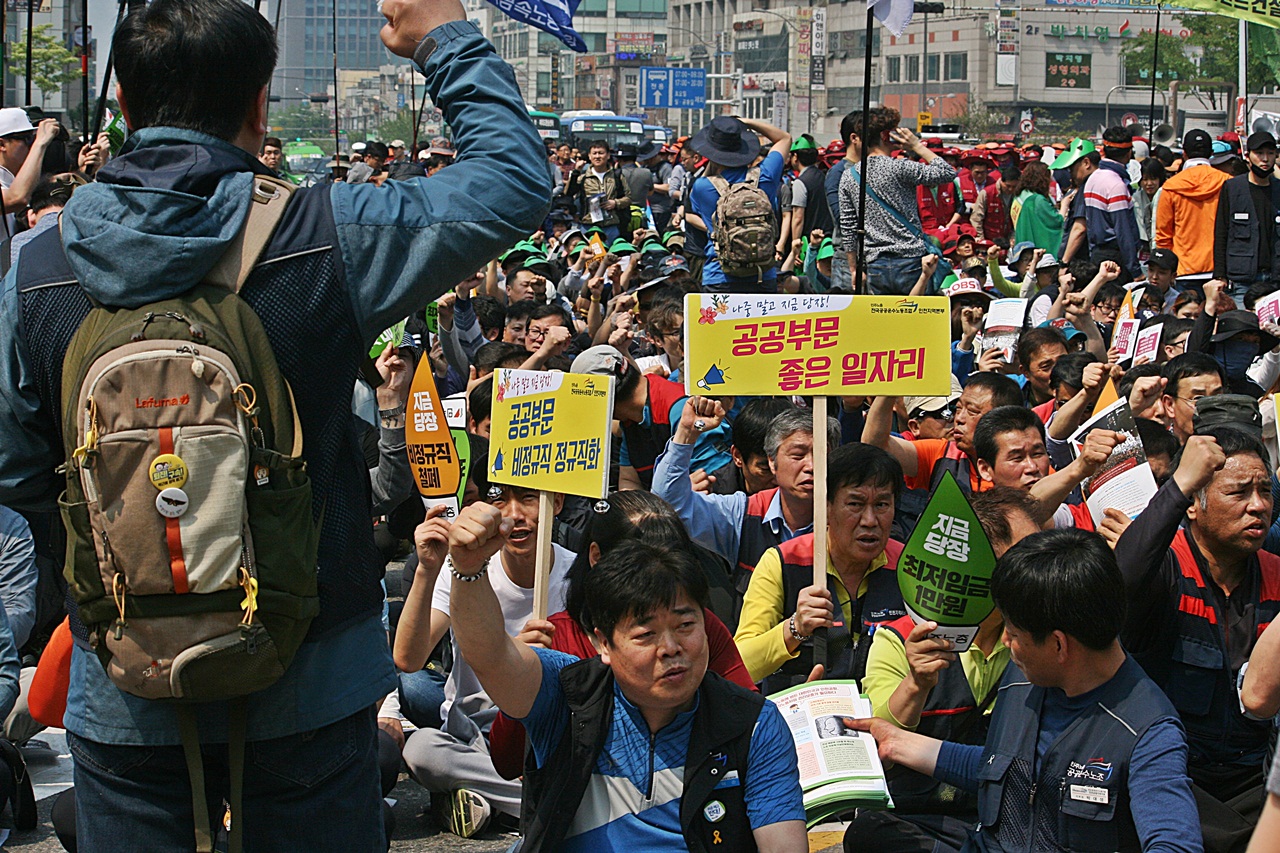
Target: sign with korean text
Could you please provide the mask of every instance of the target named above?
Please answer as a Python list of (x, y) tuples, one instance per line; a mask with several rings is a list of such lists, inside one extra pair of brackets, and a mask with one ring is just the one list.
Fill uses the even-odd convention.
[(383, 331), (375, 340), (369, 352), (369, 357), (376, 360), (385, 350), (389, 345), (399, 346), (404, 337), (406, 326), (406, 321), (402, 320), (393, 326)]
[(460, 465), (460, 477), (456, 496), (460, 506), (463, 502), (466, 484), (470, 474), (472, 457), (470, 439), (467, 432), (468, 420), (468, 400), (466, 392), (459, 392), (441, 401), (445, 417)]
[(447, 416), (435, 383), (430, 358), (423, 358), (415, 371), (406, 412), (406, 446), (415, 484), (428, 507), (441, 503), (450, 507), (446, 517), (451, 518), (458, 512), (457, 494), (463, 481), (461, 465), (453, 441)]
[(950, 390), (950, 312), (946, 297), (851, 296), (843, 295), (745, 295), (700, 293), (686, 295), (685, 316), (686, 390), (689, 394), (724, 395), (858, 394), (874, 395), (945, 396)]
[(1046, 55), (1046, 89), (1091, 89), (1092, 53), (1076, 53), (1050, 52)]
[(490, 481), (524, 488), (599, 498), (606, 496), (608, 485), (614, 378), (605, 376), (499, 368), (494, 374), (489, 455)]
[(811, 47), (810, 86), (813, 91), (821, 91), (826, 89), (826, 60), (828, 51), (827, 38), (827, 7), (814, 6), (811, 11)]
[(936, 622), (939, 628), (929, 637), (946, 639), (953, 643), (952, 651), (963, 652), (970, 646), (981, 623), (995, 608), (990, 593), (991, 578), (996, 562), (993, 550), (974, 512), (953, 476), (948, 471), (932, 495), (899, 559), (897, 576), (904, 603), (916, 624), (928, 621)]

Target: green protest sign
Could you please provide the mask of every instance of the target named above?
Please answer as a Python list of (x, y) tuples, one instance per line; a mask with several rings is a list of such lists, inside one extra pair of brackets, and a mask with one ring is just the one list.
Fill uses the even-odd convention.
[(371, 359), (377, 359), (390, 343), (394, 343), (398, 346), (404, 335), (407, 322), (403, 320), (395, 325), (385, 330), (378, 336), (370, 350), (369, 355)]
[(979, 625), (995, 609), (990, 594), (990, 580), (997, 559), (974, 512), (953, 476), (947, 472), (930, 499), (900, 556), (897, 574), (901, 593), (908, 611), (916, 622), (933, 621), (940, 626), (931, 636), (944, 638), (952, 642), (954, 651), (964, 651), (971, 643)]
[(472, 455), (470, 439), (466, 430), (468, 419), (468, 398), (464, 391), (441, 400), (446, 420), (461, 467), (461, 476), (457, 493), (458, 503), (462, 505), (470, 470)]
[(439, 334), (438, 319), (439, 305), (435, 302), (431, 302), (426, 307), (424, 312), (425, 324), (430, 333), (435, 334)]

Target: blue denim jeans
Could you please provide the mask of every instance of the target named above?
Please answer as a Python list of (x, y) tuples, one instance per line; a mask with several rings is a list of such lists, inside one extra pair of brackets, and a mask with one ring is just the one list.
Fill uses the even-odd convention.
[(901, 258), (882, 257), (867, 264), (867, 280), (869, 292), (873, 295), (907, 295), (919, 279), (921, 272), (921, 257)]
[(414, 673), (399, 673), (399, 689), (400, 709), (403, 716), (419, 728), (441, 728), (440, 709), (445, 698), (444, 688), (446, 677), (442, 669), (434, 663), (429, 667)]
[[(386, 851), (373, 707), (322, 728), (285, 737), (246, 744), (243, 795), (245, 852), (294, 850), (369, 853)], [(75, 763), (76, 821), (79, 853), (191, 850), (194, 845), (191, 787), (183, 747), (111, 746), (66, 734)], [(210, 744), (202, 748), (211, 827), (221, 827), (224, 797), (229, 798), (228, 754), (226, 744)]]

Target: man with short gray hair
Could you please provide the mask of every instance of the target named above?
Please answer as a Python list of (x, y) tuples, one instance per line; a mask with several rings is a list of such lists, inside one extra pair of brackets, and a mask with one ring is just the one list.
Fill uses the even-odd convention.
[[(654, 469), (653, 493), (670, 503), (685, 524), (695, 542), (725, 558), (732, 565), (737, 593), (741, 595), (758, 560), (769, 548), (812, 530), (814, 486), (812, 413), (795, 407), (781, 412), (770, 423), (765, 439), (765, 449), (778, 485), (751, 495), (740, 492), (728, 495), (694, 493), (689, 476), (694, 441), (700, 433), (718, 426), (725, 417), (725, 410), (716, 398), (690, 396), (666, 449)], [(828, 418), (828, 447), (834, 449), (840, 442), (839, 422)]]

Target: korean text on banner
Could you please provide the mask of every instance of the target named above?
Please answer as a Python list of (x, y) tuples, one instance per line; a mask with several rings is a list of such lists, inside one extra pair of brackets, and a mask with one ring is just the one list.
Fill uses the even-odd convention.
[(595, 375), (504, 369), (498, 369), (494, 376), (489, 461), (490, 481), (532, 489), (603, 499), (608, 490), (614, 378)]
[(442, 399), (442, 404), (460, 466), (459, 486), (456, 495), (460, 506), (463, 502), (466, 484), (470, 475), (472, 458), (470, 438), (466, 430), (468, 422), (468, 398), (464, 391)]
[(445, 408), (436, 388), (430, 359), (423, 358), (416, 369), (411, 387), (405, 426), (407, 451), (415, 483), (427, 506), (443, 503), (449, 507), (447, 517), (452, 518), (458, 511), (457, 495), (462, 478), (462, 469), (451, 435)]
[(950, 391), (950, 310), (946, 297), (898, 297), (823, 295), (743, 295), (702, 293), (686, 295), (685, 317), (686, 390), (689, 394), (728, 395), (851, 394), (925, 396), (945, 396)]
[(952, 643), (951, 651), (966, 651), (974, 639), (981, 623), (995, 608), (990, 592), (991, 576), (996, 563), (994, 552), (975, 514), (953, 476), (948, 471), (930, 498), (899, 559), (898, 582), (907, 610), (917, 624), (927, 621), (936, 622), (939, 627), (929, 637), (946, 639)]

